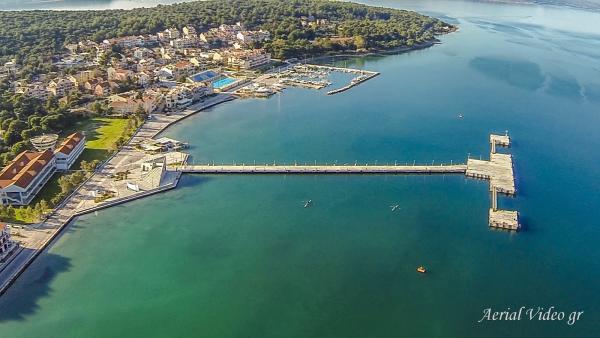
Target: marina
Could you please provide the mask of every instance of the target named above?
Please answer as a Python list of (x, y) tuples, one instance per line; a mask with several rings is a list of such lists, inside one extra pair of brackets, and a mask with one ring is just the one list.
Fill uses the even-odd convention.
[(379, 75), (379, 72), (350, 68), (335, 67), (325, 65), (303, 64), (293, 64), (264, 75), (256, 79), (251, 83), (237, 90), (235, 94), (241, 97), (267, 97), (288, 87), (294, 87), (320, 90), (332, 85), (328, 77), (330, 73), (335, 72), (347, 73), (357, 75), (348, 84), (336, 89), (326, 92), (327, 96), (343, 92), (348, 90)]

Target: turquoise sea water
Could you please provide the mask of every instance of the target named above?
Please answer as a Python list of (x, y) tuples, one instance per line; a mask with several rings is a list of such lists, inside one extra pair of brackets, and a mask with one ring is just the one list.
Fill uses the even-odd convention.
[[(458, 2), (386, 2), (376, 4), (414, 8), (461, 25), (459, 32), (443, 37), (441, 46), (396, 56), (359, 58), (345, 62), (349, 66), (379, 71), (382, 75), (334, 97), (310, 90), (292, 89), (268, 99), (232, 101), (190, 118), (166, 131), (166, 135), (191, 143), (194, 161), (239, 162), (394, 162), (463, 161), (466, 156), (487, 156), (489, 132), (509, 130), (513, 138), (518, 194), (515, 199), (501, 198), (501, 207), (520, 210), (525, 229), (517, 234), (487, 229), (488, 183), (457, 176), (186, 176), (174, 191), (81, 218), (46, 253), (41, 256), (0, 301), (0, 337), (456, 337), (594, 337), (598, 333), (600, 262), (598, 218), (600, 147), (600, 18), (598, 14), (541, 7), (493, 5)], [(585, 311), (578, 323), (531, 321), (478, 323), (485, 308), (514, 309), (521, 307), (556, 307), (560, 312)], [(417, 275), (416, 266), (427, 265), (430, 274)], [(301, 208), (306, 199), (313, 199), (312, 208)], [(393, 203), (402, 206), (395, 214), (388, 209)]]

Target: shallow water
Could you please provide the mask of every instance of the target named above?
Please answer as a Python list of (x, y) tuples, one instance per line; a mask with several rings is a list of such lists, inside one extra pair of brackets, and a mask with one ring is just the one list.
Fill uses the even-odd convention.
[[(488, 183), (457, 176), (184, 176), (179, 189), (82, 218), (44, 254), (0, 300), (0, 336), (23, 337), (188, 336), (235, 337), (592, 337), (598, 328), (600, 257), (598, 223), (600, 199), (598, 178), (600, 109), (600, 20), (597, 14), (540, 7), (491, 5), (456, 2), (389, 2), (379, 4), (409, 6), (460, 24), (460, 32), (443, 37), (443, 45), (397, 56), (359, 58), (345, 62), (348, 66), (380, 71), (382, 75), (341, 94), (327, 97), (323, 91), (291, 89), (269, 99), (239, 100), (205, 111), (169, 129), (165, 135), (191, 143), (194, 162), (370, 162), (463, 162), (467, 155), (487, 157), (489, 132), (509, 131), (512, 136), (519, 196), (499, 200), (503, 208), (520, 210), (525, 229), (517, 234), (487, 229)], [(514, 309), (555, 306), (560, 312), (585, 311), (579, 323), (533, 321), (477, 323), (485, 308)], [(427, 275), (418, 275), (414, 269), (423, 263), (431, 270)], [(388, 206), (398, 203), (402, 208), (393, 214)], [(312, 208), (302, 208), (306, 199), (313, 199)]]

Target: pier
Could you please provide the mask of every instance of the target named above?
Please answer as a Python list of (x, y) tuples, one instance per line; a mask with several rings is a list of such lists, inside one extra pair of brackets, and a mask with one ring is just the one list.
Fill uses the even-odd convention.
[(299, 165), (295, 164), (287, 165), (247, 165), (243, 164), (239, 165), (184, 165), (179, 169), (184, 173), (207, 174), (464, 174), (467, 170), (467, 166), (463, 164), (451, 165), (439, 165), (435, 166), (423, 165)]
[(516, 193), (512, 154), (502, 154), (496, 152), (496, 147), (510, 147), (511, 143), (507, 132), (505, 135), (490, 134), (490, 160), (486, 160), (468, 159), (467, 166), (466, 176), (476, 178), (490, 180), (491, 207), (489, 210), (489, 226), (495, 228), (511, 230), (519, 230), (521, 226), (519, 222), (519, 216), (517, 211), (503, 210), (498, 209), (498, 194), (504, 194), (513, 197)]
[(345, 164), (341, 165), (333, 164), (317, 164), (311, 165), (295, 163), (277, 165), (276, 163), (260, 165), (254, 164), (216, 164), (212, 163), (192, 165), (184, 164), (177, 169), (183, 173), (198, 174), (227, 174), (252, 175), (263, 174), (286, 175), (333, 174), (379, 175), (420, 174), (463, 174), (468, 177), (489, 181), (492, 206), (489, 211), (489, 226), (502, 229), (519, 230), (518, 211), (500, 210), (497, 204), (498, 194), (504, 194), (513, 197), (516, 193), (512, 154), (496, 153), (496, 146), (510, 147), (510, 139), (508, 135), (491, 134), (490, 139), (491, 151), (489, 160), (475, 159), (468, 158), (466, 164), (414, 165), (391, 165)]
[(327, 92), (327, 95), (332, 95), (343, 92), (350, 89), (355, 86), (356, 86), (373, 78), (379, 75), (381, 73), (375, 72), (365, 72), (368, 75), (362, 75), (354, 79), (353, 79), (351, 83), (343, 87)]

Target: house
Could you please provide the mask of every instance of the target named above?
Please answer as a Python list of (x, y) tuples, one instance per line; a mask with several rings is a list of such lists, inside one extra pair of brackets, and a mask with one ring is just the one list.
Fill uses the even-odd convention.
[(3, 205), (28, 205), (50, 178), (56, 169), (56, 160), (51, 149), (41, 152), (25, 151), (21, 153), (0, 172), (0, 200)]
[(183, 28), (183, 32), (184, 36), (189, 37), (196, 37), (197, 33), (194, 27), (190, 26), (187, 26)]
[(177, 28), (173, 28), (169, 29), (166, 29), (163, 33), (163, 38), (165, 39), (172, 40), (176, 39), (180, 37), (180, 33)]
[(17, 245), (11, 238), (9, 229), (7, 224), (3, 223), (0, 223), (0, 262), (4, 262), (10, 254), (12, 254), (17, 247)]
[(262, 42), (270, 39), (270, 33), (267, 31), (260, 30), (258, 31), (242, 31), (238, 32), (236, 36), (238, 40), (239, 40), (246, 44)]
[(100, 97), (108, 96), (109, 95), (116, 90), (119, 86), (115, 82), (109, 81), (103, 81), (101, 82), (100, 82), (94, 87), (93, 94)]
[(195, 102), (205, 97), (213, 94), (214, 93), (212, 85), (198, 84), (185, 84), (184, 86), (190, 90), (191, 98), (193, 102)]
[(178, 38), (170, 41), (170, 45), (174, 48), (178, 50), (182, 49), (187, 48), (195, 47), (197, 44), (197, 39), (194, 37), (185, 37), (181, 38)]
[(135, 75), (138, 84), (143, 87), (146, 87), (150, 84), (151, 80), (151, 76), (144, 72), (140, 72)]
[(141, 95), (141, 97), (133, 93), (110, 96), (108, 105), (118, 114), (123, 115), (128, 115), (136, 113), (140, 108), (148, 114), (164, 110), (163, 95), (159, 92), (148, 90)]
[(76, 132), (66, 137), (64, 141), (58, 146), (54, 152), (54, 155), (56, 159), (56, 168), (59, 170), (68, 170), (81, 154), (85, 147), (85, 136), (80, 132)]
[(36, 83), (28, 84), (17, 88), (16, 93), (25, 95), (25, 96), (37, 99), (44, 101), (48, 100), (50, 93), (45, 85), (39, 82)]
[(207, 65), (206, 61), (201, 59), (200, 57), (193, 57), (189, 59), (189, 62), (193, 64), (195, 68), (202, 70), (205, 70)]
[(133, 78), (133, 73), (131, 70), (125, 69), (116, 69), (110, 66), (107, 70), (108, 80), (111, 81), (116, 81), (123, 82), (128, 80), (129, 79)]
[(133, 53), (134, 58), (138, 59), (139, 60), (147, 58), (154, 55), (153, 51), (147, 48), (143, 47), (139, 48), (136, 48)]
[(81, 85), (85, 84), (88, 81), (94, 78), (94, 71), (92, 70), (86, 70), (78, 72), (74, 75), (73, 76), (78, 84)]
[(174, 79), (178, 79), (182, 77), (185, 77), (193, 73), (195, 69), (193, 64), (191, 62), (187, 61), (180, 61), (170, 66), (166, 68), (168, 68), (172, 70), (172, 75)]
[(61, 97), (66, 96), (71, 93), (77, 91), (77, 86), (75, 78), (70, 79), (68, 78), (58, 78), (50, 81), (47, 90), (53, 95), (57, 97)]

